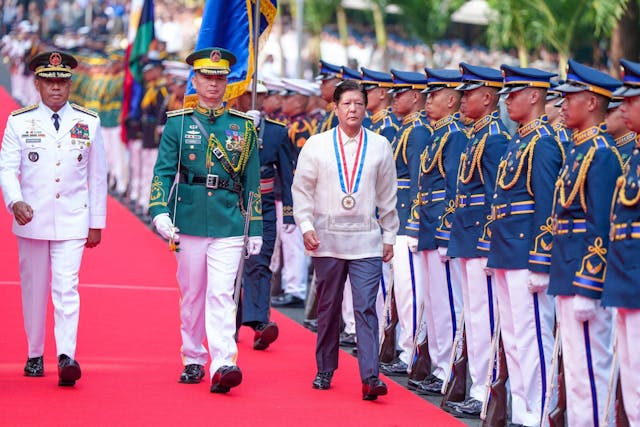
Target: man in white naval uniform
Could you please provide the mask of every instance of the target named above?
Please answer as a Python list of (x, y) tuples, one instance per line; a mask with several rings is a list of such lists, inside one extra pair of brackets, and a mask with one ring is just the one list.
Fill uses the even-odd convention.
[(12, 112), (7, 123), (0, 152), (0, 182), (6, 206), (14, 216), (13, 229), (18, 241), (24, 324), (28, 343), (28, 358), (24, 371), (25, 376), (38, 377), (44, 375), (43, 359), (48, 294), (51, 290), (54, 313), (59, 382), (59, 386), (73, 386), (81, 376), (80, 365), (75, 361), (76, 343), (79, 313), (78, 275), (84, 247), (93, 248), (101, 242), (101, 230), (106, 224), (106, 167), (99, 119), (96, 113), (68, 102), (71, 85), (72, 69), (78, 65), (76, 59), (66, 53), (54, 51), (40, 54), (32, 59), (28, 67), (36, 74), (35, 85), (41, 97), (40, 103)]

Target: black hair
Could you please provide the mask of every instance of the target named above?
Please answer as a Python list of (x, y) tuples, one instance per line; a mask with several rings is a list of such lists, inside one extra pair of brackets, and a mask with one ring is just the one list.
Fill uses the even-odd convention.
[(344, 80), (337, 85), (334, 91), (333, 98), (333, 103), (338, 104), (341, 97), (345, 92), (352, 91), (357, 91), (361, 93), (363, 97), (364, 101), (366, 107), (368, 103), (368, 99), (367, 92), (363, 86), (355, 80)]

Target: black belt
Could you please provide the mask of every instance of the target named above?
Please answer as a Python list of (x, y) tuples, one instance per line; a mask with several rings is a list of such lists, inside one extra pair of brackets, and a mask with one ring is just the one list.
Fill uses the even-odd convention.
[(180, 183), (203, 185), (207, 188), (212, 189), (223, 189), (237, 193), (242, 193), (242, 187), (240, 183), (235, 182), (231, 182), (227, 179), (221, 179), (218, 175), (210, 174), (203, 176), (194, 176), (189, 179), (189, 174), (181, 171), (180, 174)]

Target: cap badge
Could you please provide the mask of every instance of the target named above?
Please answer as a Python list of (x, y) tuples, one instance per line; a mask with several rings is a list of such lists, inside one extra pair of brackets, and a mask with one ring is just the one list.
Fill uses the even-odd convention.
[(62, 62), (62, 58), (59, 52), (52, 52), (49, 57), (49, 61), (50, 65), (55, 66), (59, 66)]
[(210, 58), (212, 62), (216, 63), (220, 61), (222, 56), (221, 57), (221, 52), (218, 50), (213, 50), (210, 55)]

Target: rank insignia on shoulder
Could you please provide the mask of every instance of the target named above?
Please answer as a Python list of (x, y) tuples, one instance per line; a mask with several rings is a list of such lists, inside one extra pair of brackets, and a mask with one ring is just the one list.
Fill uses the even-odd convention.
[(245, 113), (234, 109), (230, 109), (227, 111), (232, 114), (249, 120), (253, 121), (253, 118)]
[(12, 116), (16, 116), (23, 113), (34, 110), (35, 109), (38, 107), (38, 104), (34, 104), (16, 110), (11, 112), (10, 115)]
[(189, 114), (193, 113), (194, 109), (192, 108), (184, 108), (182, 109), (169, 111), (166, 113), (167, 117), (172, 117), (176, 116)]
[(98, 116), (98, 114), (94, 111), (86, 108), (74, 103), (71, 103), (71, 106), (74, 110), (82, 112), (89, 115), (97, 118)]

